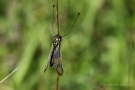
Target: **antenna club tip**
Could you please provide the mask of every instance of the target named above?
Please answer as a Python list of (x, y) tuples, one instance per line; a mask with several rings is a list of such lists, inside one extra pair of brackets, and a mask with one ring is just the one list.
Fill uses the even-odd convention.
[(55, 5), (52, 6), (55, 7)]
[(78, 17), (80, 14), (81, 13), (78, 13)]

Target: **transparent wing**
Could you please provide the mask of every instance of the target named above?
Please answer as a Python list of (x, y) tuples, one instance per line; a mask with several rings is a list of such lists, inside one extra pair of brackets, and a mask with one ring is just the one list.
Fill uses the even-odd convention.
[(53, 58), (54, 66), (58, 74), (58, 75), (62, 76), (63, 72), (62, 61), (60, 53), (60, 47), (58, 47), (60, 46), (56, 47), (54, 51)]
[(63, 69), (62, 65), (61, 58), (55, 58), (54, 61), (54, 66), (58, 74), (58, 75), (62, 76), (63, 74)]

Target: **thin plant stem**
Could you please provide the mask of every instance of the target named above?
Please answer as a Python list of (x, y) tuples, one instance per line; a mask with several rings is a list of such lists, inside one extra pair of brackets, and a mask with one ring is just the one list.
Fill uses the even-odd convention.
[(7, 79), (9, 77), (16, 71), (19, 69), (17, 68), (15, 69), (8, 75), (3, 79), (0, 81), (0, 83), (1, 83)]
[[(58, 33), (58, 37), (60, 34), (59, 27), (58, 14), (58, 0), (56, 0), (56, 21)], [(56, 78), (56, 90), (58, 90), (59, 86), (58, 87), (59, 79), (59, 75), (57, 73)]]
[(56, 78), (56, 90), (58, 90), (58, 89), (59, 85), (58, 87), (59, 83), (58, 85), (59, 81), (59, 75), (57, 73)]
[(56, 0), (56, 23), (57, 25), (58, 35), (60, 35), (59, 27), (58, 14), (58, 0)]

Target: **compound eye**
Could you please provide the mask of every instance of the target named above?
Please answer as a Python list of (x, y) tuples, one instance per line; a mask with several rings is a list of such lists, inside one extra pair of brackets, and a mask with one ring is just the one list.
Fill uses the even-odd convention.
[(58, 41), (58, 38), (54, 39), (57, 41)]
[(59, 38), (58, 40), (60, 41), (62, 39)]

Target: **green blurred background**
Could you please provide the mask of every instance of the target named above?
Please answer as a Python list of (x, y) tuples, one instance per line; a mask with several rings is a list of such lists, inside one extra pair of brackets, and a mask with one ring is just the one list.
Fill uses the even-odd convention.
[[(59, 0), (59, 14), (60, 34), (63, 35), (67, 33), (70, 29), (79, 11), (81, 14), (78, 19), (74, 26), (72, 32), (68, 36), (64, 37), (62, 42), (61, 49), (63, 65), (64, 69), (64, 73), (62, 77), (60, 77), (59, 86), (60, 90), (135, 90), (135, 70), (133, 69), (135, 65), (135, 31), (131, 31), (135, 29), (135, 17), (134, 13), (135, 9), (135, 0), (70, 0)], [(51, 7), (55, 4), (55, 0), (0, 0), (0, 80), (1, 80), (18, 67), (18, 70), (11, 76), (0, 84), (0, 90), (55, 90), (56, 78), (56, 72), (54, 68), (48, 69), (44, 74), (44, 67), (47, 61), (53, 39), (55, 35), (52, 31), (52, 15), (53, 8)], [(54, 29), (56, 33), (57, 31), (56, 24), (54, 20)], [(133, 36), (131, 39), (131, 34)]]

